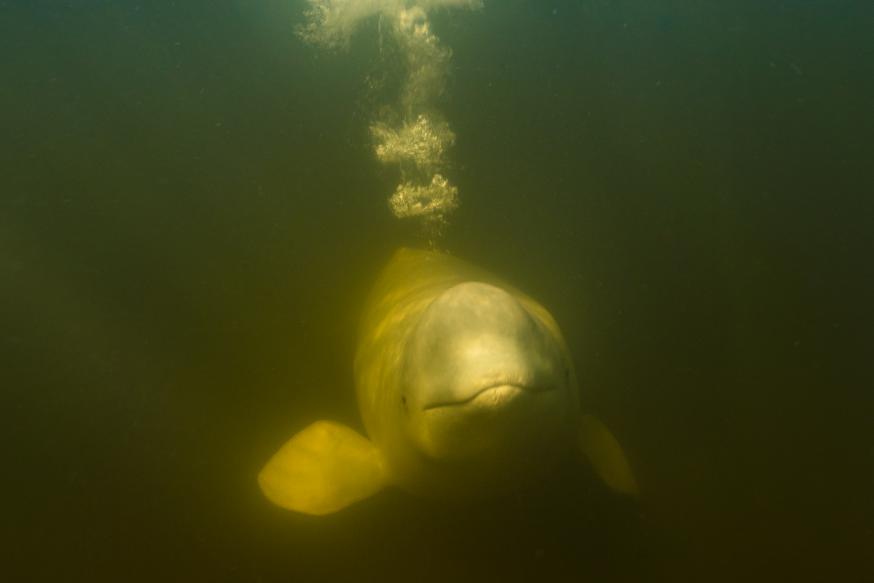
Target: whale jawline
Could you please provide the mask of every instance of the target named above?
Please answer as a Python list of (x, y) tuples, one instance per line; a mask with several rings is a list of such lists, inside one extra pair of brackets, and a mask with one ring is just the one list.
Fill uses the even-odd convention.
[(441, 401), (428, 404), (424, 406), (422, 410), (425, 411), (442, 408), (459, 407), (467, 405), (480, 398), (490, 393), (500, 393), (508, 391), (514, 391), (518, 393), (540, 393), (554, 390), (554, 387), (544, 388), (536, 388), (509, 382), (495, 382), (478, 390), (474, 393), (466, 398), (452, 401)]

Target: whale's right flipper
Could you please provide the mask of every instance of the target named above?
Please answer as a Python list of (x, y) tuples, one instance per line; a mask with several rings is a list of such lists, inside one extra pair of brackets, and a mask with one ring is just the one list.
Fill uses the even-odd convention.
[(386, 484), (385, 464), (380, 453), (371, 441), (344, 425), (328, 421), (316, 421), (287, 441), (268, 462), (258, 476), (259, 485), (268, 499), (284, 508), (307, 514), (322, 515), (335, 512), (357, 501), (371, 496), (380, 491)]

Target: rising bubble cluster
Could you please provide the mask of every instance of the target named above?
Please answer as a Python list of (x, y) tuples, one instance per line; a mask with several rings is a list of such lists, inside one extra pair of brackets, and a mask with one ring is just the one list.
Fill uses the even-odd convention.
[(433, 101), (444, 92), (452, 51), (441, 44), (431, 27), (428, 13), (438, 8), (481, 9), (482, 0), (308, 0), (307, 21), (297, 32), (303, 39), (315, 45), (333, 49), (344, 48), (360, 22), (373, 17), (380, 17), (380, 31), (391, 36), (402, 57), (405, 76), (395, 103), (389, 104), (396, 122), (374, 121), (370, 127), (376, 158), (383, 163), (398, 166), (400, 182), (389, 201), (389, 206), (396, 217), (418, 217), (423, 219), (432, 237), (442, 232), (448, 214), (458, 206), (458, 190), (444, 175), (448, 160), (447, 152), (455, 142), (455, 135), (433, 106)]

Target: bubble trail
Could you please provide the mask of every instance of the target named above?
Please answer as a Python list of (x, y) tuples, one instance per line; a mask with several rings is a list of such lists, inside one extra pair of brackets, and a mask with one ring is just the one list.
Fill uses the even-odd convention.
[(297, 32), (306, 42), (328, 49), (341, 49), (347, 47), (352, 34), (360, 23), (372, 17), (379, 17), (398, 48), (404, 60), (405, 76), (397, 99), (390, 109), (392, 122), (374, 120), (370, 125), (376, 158), (383, 163), (398, 166), (401, 181), (389, 199), (389, 207), (397, 218), (414, 217), (422, 219), (431, 243), (441, 235), (447, 223), (447, 217), (458, 205), (458, 190), (444, 174), (448, 163), (448, 151), (455, 142), (455, 135), (431, 103), (444, 92), (452, 53), (450, 49), (442, 45), (432, 30), (428, 16), (431, 11), (441, 8), (481, 9), (483, 0), (308, 0), (309, 6), (305, 13), (306, 22)]

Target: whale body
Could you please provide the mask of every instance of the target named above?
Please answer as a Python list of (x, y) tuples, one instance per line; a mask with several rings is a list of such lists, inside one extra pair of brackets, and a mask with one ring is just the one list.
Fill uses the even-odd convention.
[(634, 496), (638, 487), (621, 447), (603, 423), (581, 410), (574, 365), (557, 323), (541, 304), (489, 273), (443, 252), (399, 249), (378, 278), (364, 310), (354, 364), (357, 401), (367, 437), (348, 427), (331, 421), (317, 421), (295, 434), (267, 463), (257, 478), (264, 495), (278, 506), (315, 516), (332, 513), (392, 485), (422, 496), (486, 496), (495, 491), (520, 487), (542, 475), (572, 448), (582, 452), (600, 477), (614, 490)]

